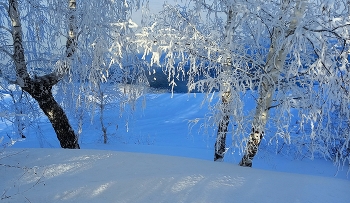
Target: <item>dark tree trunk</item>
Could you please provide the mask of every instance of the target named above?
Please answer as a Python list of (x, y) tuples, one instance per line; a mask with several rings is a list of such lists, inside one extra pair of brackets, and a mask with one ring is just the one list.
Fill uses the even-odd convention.
[[(67, 117), (62, 108), (55, 100), (51, 91), (53, 86), (61, 80), (61, 75), (57, 73), (52, 73), (32, 79), (28, 73), (25, 59), (22, 36), (22, 27), (20, 17), (18, 2), (17, 0), (9, 0), (9, 4), (8, 13), (12, 23), (12, 32), (14, 52), (13, 57), (17, 78), (15, 82), (17, 84), (25, 91), (29, 93), (38, 103), (41, 108), (50, 121), (56, 133), (61, 146), (63, 148), (79, 149), (79, 146), (77, 138), (70, 124)], [(75, 18), (74, 14), (76, 6), (76, 0), (69, 0), (68, 4), (70, 12), (69, 15), (69, 34), (66, 45), (66, 53), (68, 60), (74, 54), (76, 45), (75, 26)], [(64, 69), (68, 70), (69, 66), (66, 62)]]
[(229, 104), (231, 95), (230, 91), (226, 92), (222, 95), (222, 111), (223, 115), (219, 123), (216, 141), (214, 146), (215, 150), (214, 157), (214, 161), (221, 161), (224, 157), (224, 155), (226, 151), (226, 136), (228, 131), (229, 119), (230, 119), (229, 114)]
[(255, 131), (253, 128), (253, 132), (250, 134), (245, 153), (241, 160), (239, 164), (241, 166), (248, 167), (252, 167), (252, 161), (255, 156), (257, 152), (263, 136), (263, 132)]
[(77, 137), (74, 132), (65, 113), (62, 108), (55, 100), (51, 91), (52, 87), (44, 82), (42, 79), (38, 81), (32, 81), (28, 88), (23, 89), (30, 94), (38, 103), (40, 107), (48, 118), (52, 125), (62, 148), (76, 149), (80, 149), (78, 142)]
[(62, 108), (55, 100), (50, 90), (49, 94), (43, 96), (36, 99), (41, 109), (42, 109), (49, 119), (53, 127), (62, 148), (79, 149), (80, 149), (77, 138), (71, 126), (65, 113)]
[(228, 129), (229, 121), (229, 117), (228, 115), (224, 115), (220, 121), (218, 128), (217, 136), (215, 144), (215, 150), (214, 161), (218, 161), (223, 159), (226, 151), (226, 137)]

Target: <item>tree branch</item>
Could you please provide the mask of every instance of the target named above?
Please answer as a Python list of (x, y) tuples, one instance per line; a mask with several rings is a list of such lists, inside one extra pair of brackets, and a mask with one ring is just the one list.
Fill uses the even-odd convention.
[(216, 10), (211, 6), (208, 4), (204, 2), (201, 2), (202, 6), (208, 10), (208, 11), (220, 13), (226, 13), (227, 15), (227, 11), (225, 10)]
[(338, 29), (348, 26), (350, 26), (350, 24), (345, 24), (340, 26), (339, 26), (330, 30), (328, 29), (314, 29), (308, 28), (305, 26), (303, 26), (304, 29), (312, 32), (327, 32), (332, 34), (336, 36), (336, 38), (343, 40), (346, 40), (342, 38), (344, 37), (342, 37), (336, 32), (334, 32)]
[(4, 26), (1, 26), (0, 24), (0, 29), (3, 29), (9, 32), (10, 33), (12, 33), (12, 31), (8, 28)]
[[(313, 48), (315, 55), (316, 53), (317, 58), (320, 58), (318, 52), (317, 54), (316, 49), (313, 42), (307, 37), (306, 38), (311, 44)], [(326, 66), (322, 60), (321, 63), (324, 68), (328, 73), (330, 76), (331, 74), (330, 70), (326, 67)]]
[(8, 78), (9, 77), (4, 76), (0, 68), (0, 77), (1, 77), (6, 80), (9, 84), (17, 84), (16, 81), (13, 81)]
[(11, 59), (15, 60), (14, 59), (14, 56), (12, 54), (2, 47), (0, 47), (0, 51), (4, 52), (6, 54), (11, 57)]
[(0, 1), (0, 6), (2, 6), (7, 10), (9, 10), (9, 8), (5, 3), (1, 2)]
[[(269, 110), (275, 108), (276, 108), (281, 105), (286, 101), (284, 100), (283, 99), (280, 103), (273, 105), (270, 106), (266, 109)], [(296, 97), (292, 98), (290, 98), (288, 99), (298, 100), (302, 99), (302, 97)], [(293, 108), (295, 108), (294, 106)]]
[(27, 65), (34, 62), (41, 61), (50, 62), (50, 60), (43, 58), (38, 58), (34, 60), (31, 60), (27, 61), (26, 65), (27, 63)]

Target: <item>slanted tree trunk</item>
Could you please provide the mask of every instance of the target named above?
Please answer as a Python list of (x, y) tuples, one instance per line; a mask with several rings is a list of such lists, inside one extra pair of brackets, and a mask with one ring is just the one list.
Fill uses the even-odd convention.
[(221, 161), (224, 157), (224, 155), (226, 151), (226, 137), (228, 129), (229, 121), (230, 118), (229, 113), (229, 101), (231, 93), (229, 91), (224, 93), (223, 92), (222, 99), (222, 118), (220, 119), (217, 134), (217, 136), (214, 148), (215, 150), (214, 157), (214, 161)]
[[(225, 84), (223, 84), (224, 91), (221, 97), (221, 110), (222, 116), (219, 122), (216, 141), (214, 147), (214, 161), (221, 161), (224, 157), (226, 150), (226, 139), (228, 130), (228, 126), (230, 121), (230, 111), (231, 93), (230, 89), (231, 89), (230, 77), (231, 77), (230, 73), (232, 66), (231, 53), (227, 53), (227, 56), (223, 64), (224, 72), (226, 79)], [(232, 40), (232, 35), (234, 32), (234, 26), (232, 26), (233, 20), (236, 14), (231, 7), (227, 13), (227, 23), (225, 29), (225, 40), (228, 48), (230, 47)]]
[(38, 103), (40, 107), (48, 118), (52, 125), (62, 148), (78, 149), (80, 148), (78, 142), (77, 137), (74, 132), (64, 111), (62, 108), (55, 100), (52, 93), (52, 85), (47, 84), (44, 80), (41, 79), (37, 80), (31, 80), (27, 87), (22, 88), (31, 95)]
[[(52, 93), (52, 87), (60, 81), (62, 77), (59, 73), (52, 73), (32, 79), (28, 73), (24, 53), (22, 34), (22, 25), (21, 25), (19, 9), (17, 0), (9, 0), (8, 13), (12, 23), (12, 34), (14, 51), (13, 58), (15, 66), (16, 75), (16, 79), (15, 83), (19, 85), (22, 89), (28, 93), (36, 100), (43, 111), (50, 121), (57, 135), (59, 141), (62, 148), (67, 148), (76, 149), (80, 148), (78, 142), (77, 137), (74, 132), (63, 109), (55, 100)], [(75, 39), (74, 18), (74, 11), (76, 7), (76, 3), (75, 0), (68, 0), (69, 8), (71, 12), (69, 18), (69, 34), (66, 47), (67, 47), (66, 55), (69, 59), (74, 53), (76, 44)], [(69, 68), (68, 63), (64, 63), (65, 69)]]
[[(252, 167), (252, 161), (256, 154), (264, 133), (264, 129), (267, 122), (269, 111), (272, 105), (272, 99), (276, 88), (275, 85), (278, 79), (279, 74), (283, 67), (288, 52), (289, 51), (285, 49), (290, 45), (290, 36), (294, 35), (296, 28), (303, 16), (305, 11), (306, 5), (306, 0), (298, 0), (294, 8), (294, 12), (290, 23), (288, 28), (284, 33), (281, 27), (275, 27), (273, 33), (272, 40), (267, 58), (267, 62), (265, 66), (267, 71), (261, 78), (259, 93), (259, 97), (254, 118), (252, 125), (253, 130), (249, 137), (245, 152), (239, 164), (241, 166)], [(286, 0), (282, 2), (282, 11), (286, 10), (289, 1)], [(280, 49), (278, 49), (278, 45), (282, 40), (282, 45)]]

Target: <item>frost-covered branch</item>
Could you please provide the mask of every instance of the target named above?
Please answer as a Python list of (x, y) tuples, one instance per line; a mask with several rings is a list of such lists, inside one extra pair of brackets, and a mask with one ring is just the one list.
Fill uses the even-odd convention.
[[(138, 43), (144, 50), (144, 57), (151, 55), (151, 65), (156, 64), (163, 67), (170, 82), (181, 73), (187, 74), (189, 91), (194, 89), (207, 93), (219, 91), (218, 95), (228, 97), (212, 106), (213, 114), (210, 118), (221, 129), (225, 131), (229, 114), (231, 124), (233, 145), (243, 151), (245, 142), (255, 143), (249, 150), (253, 152), (260, 143), (262, 132), (268, 130), (272, 134), (264, 133), (265, 139), (276, 140), (276, 145), (280, 139), (287, 143), (302, 139), (313, 144), (308, 145), (311, 156), (317, 151), (324, 153), (330, 142), (313, 146), (317, 142), (325, 139), (329, 141), (334, 138), (330, 125), (323, 121), (333, 113), (329, 110), (340, 104), (342, 113), (350, 111), (345, 104), (349, 101), (348, 64), (349, 38), (348, 7), (344, 2), (311, 2), (304, 0), (282, 1), (229, 1), (223, 0), (213, 1), (197, 0), (183, 5), (166, 5), (160, 15), (156, 15), (138, 36)], [(245, 96), (247, 91), (254, 95), (258, 95), (256, 102), (256, 109), (244, 114), (242, 109), (246, 100)], [(243, 135), (251, 132), (251, 136), (247, 140)], [(297, 126), (293, 123), (295, 118), (300, 119)], [(265, 130), (265, 126), (273, 126)], [(344, 120), (345, 116), (338, 118)], [(212, 97), (207, 101), (213, 101)], [(297, 129), (298, 135), (293, 129)]]

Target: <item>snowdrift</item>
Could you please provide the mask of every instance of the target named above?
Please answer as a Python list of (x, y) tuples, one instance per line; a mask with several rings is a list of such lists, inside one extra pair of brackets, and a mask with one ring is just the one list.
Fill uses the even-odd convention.
[(196, 202), (200, 203), (209, 202), (304, 202), (329, 202), (346, 203), (350, 198), (350, 181), (332, 178), (261, 170), (252, 168), (245, 168), (232, 164), (215, 162), (188, 158), (160, 155), (124, 152), (95, 150), (36, 149), (5, 149), (0, 154), (0, 178), (1, 202), (30, 202), (34, 203), (47, 202), (138, 202), (142, 203), (169, 202)]

